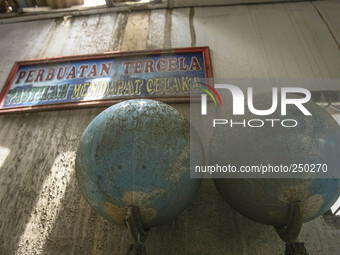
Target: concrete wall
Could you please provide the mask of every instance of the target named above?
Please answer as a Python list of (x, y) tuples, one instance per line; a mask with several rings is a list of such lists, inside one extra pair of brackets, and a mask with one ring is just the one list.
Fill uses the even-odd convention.
[[(335, 1), (323, 1), (242, 6), (189, 8), (122, 13), (115, 13), (64, 19), (46, 20), (0, 25), (0, 84), (3, 85), (15, 60), (95, 53), (117, 50), (135, 50), (197, 46), (210, 46), (215, 77), (340, 77), (340, 53), (339, 49), (340, 33), (340, 3)], [(76, 147), (83, 131), (88, 124), (103, 108), (5, 115), (0, 118), (0, 254), (123, 254), (131, 241), (127, 228), (107, 222), (93, 212), (80, 193), (73, 171)], [(150, 255), (233, 254), (283, 254), (284, 246), (271, 227), (255, 223), (243, 217), (229, 207), (217, 192), (210, 180), (204, 180), (194, 202), (178, 217), (168, 224), (152, 229), (148, 238), (147, 247)], [(339, 254), (340, 229), (328, 226), (322, 217), (304, 225), (301, 236), (310, 254)], [(188, 116), (188, 105), (173, 105)]]

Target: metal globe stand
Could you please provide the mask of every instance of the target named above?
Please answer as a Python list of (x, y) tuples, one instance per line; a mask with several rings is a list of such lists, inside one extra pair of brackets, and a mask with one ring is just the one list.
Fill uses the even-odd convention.
[(308, 253), (304, 246), (304, 243), (298, 241), (298, 237), (300, 233), (302, 227), (303, 221), (303, 214), (301, 210), (300, 202), (292, 202), (291, 204), (290, 202), (289, 215), (288, 222), (286, 227), (275, 227), (275, 229), (280, 238), (285, 242), (286, 242), (285, 247), (285, 255), (308, 255)]
[(127, 206), (127, 213), (125, 218), (125, 222), (130, 232), (133, 239), (134, 239), (134, 243), (129, 245), (126, 255), (147, 255), (145, 244), (145, 243), (147, 236), (147, 232), (148, 230), (143, 229), (141, 218), (138, 207), (133, 206), (129, 206), (128, 208)]

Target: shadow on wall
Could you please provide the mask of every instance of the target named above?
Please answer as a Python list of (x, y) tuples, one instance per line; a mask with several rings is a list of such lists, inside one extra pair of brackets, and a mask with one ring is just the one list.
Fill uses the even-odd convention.
[(80, 193), (74, 170), (71, 179), (67, 187), (65, 195), (60, 205), (61, 210), (56, 214), (56, 220), (49, 233), (49, 239), (47, 239), (43, 247), (42, 252), (44, 254), (58, 255), (65, 254), (121, 254), (120, 251), (124, 251), (132, 240), (131, 240), (128, 232), (125, 226), (116, 225), (105, 220), (94, 212)]
[[(62, 170), (66, 165), (70, 165), (71, 153), (75, 150), (81, 134), (87, 125), (102, 109), (94, 109), (90, 110), (82, 110), (21, 114), (15, 114), (0, 116), (0, 146), (7, 149), (7, 158), (3, 153), (0, 157), (3, 161), (0, 172), (0, 254), (33, 254), (35, 248), (41, 247), (46, 230), (51, 228), (46, 208), (51, 205), (56, 207), (53, 196), (61, 196), (62, 188), (56, 190), (56, 186), (50, 185), (59, 179), (64, 183), (67, 177)], [(53, 171), (60, 175), (51, 177)], [(63, 150), (67, 153), (59, 153)], [(39, 249), (35, 250), (39, 253)]]

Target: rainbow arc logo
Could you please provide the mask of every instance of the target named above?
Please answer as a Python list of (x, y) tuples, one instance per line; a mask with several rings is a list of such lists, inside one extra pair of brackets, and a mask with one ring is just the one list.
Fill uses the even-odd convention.
[(215, 104), (215, 106), (217, 105), (216, 100), (212, 93), (208, 90), (210, 90), (215, 94), (219, 101), (222, 107), (223, 104), (219, 94), (218, 93), (213, 87), (208, 84), (200, 82), (197, 83), (201, 84), (207, 88), (201, 87), (197, 87), (200, 89), (205, 92), (211, 97)]

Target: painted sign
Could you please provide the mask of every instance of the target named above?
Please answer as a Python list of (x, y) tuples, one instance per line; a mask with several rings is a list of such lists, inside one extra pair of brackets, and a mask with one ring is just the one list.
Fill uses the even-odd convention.
[(129, 98), (152, 98), (167, 102), (182, 102), (189, 101), (190, 92), (199, 82), (212, 77), (212, 71), (208, 47), (187, 48), (155, 51), (123, 52), (106, 53), (98, 55), (88, 55), (21, 61), (15, 63), (0, 96), (0, 113), (34, 110), (49, 110), (100, 105), (110, 105)]

